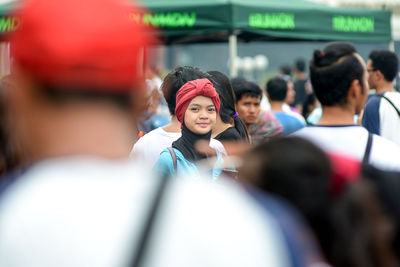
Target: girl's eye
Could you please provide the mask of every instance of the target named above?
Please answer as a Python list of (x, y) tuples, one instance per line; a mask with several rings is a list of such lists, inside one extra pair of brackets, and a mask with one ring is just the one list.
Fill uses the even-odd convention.
[(215, 112), (217, 110), (214, 108), (209, 108), (208, 111), (211, 112)]
[(198, 108), (194, 107), (193, 106), (190, 110), (195, 112), (198, 111)]

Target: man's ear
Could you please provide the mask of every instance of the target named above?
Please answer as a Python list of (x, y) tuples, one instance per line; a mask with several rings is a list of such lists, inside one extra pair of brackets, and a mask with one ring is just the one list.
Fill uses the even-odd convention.
[(380, 70), (376, 70), (375, 74), (376, 74), (378, 81), (384, 80), (385, 79), (383, 74)]
[(357, 99), (362, 93), (363, 95), (362, 87), (359, 81), (360, 80), (354, 79), (356, 80), (353, 80), (350, 86), (348, 93), (348, 98), (351, 99)]

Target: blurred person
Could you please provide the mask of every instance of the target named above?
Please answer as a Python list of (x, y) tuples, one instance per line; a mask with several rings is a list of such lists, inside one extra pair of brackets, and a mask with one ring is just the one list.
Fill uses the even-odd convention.
[[(389, 264), (394, 262), (393, 251), (389, 242), (392, 231), (383, 232), (385, 226), (379, 204), (371, 188), (363, 189), (359, 188), (360, 163), (350, 158), (332, 154), (329, 158), (324, 152), (309, 141), (296, 137), (288, 137), (286, 138), (276, 138), (255, 148), (244, 156), (243, 166), (241, 170), (242, 179), (251, 182), (263, 191), (276, 194), (284, 198), (298, 209), (315, 234), (324, 256), (332, 266), (354, 267), (373, 266), (398, 266)], [(313, 245), (313, 236), (306, 235), (298, 241), (305, 246), (296, 246), (303, 256), (303, 260), (310, 262), (318, 260), (318, 246)], [(343, 183), (336, 180), (340, 179), (346, 179)], [(294, 232), (293, 236), (299, 236), (299, 233)], [(343, 178), (336, 175), (342, 174)], [(342, 168), (346, 168), (344, 174)], [(352, 167), (355, 171), (349, 171)], [(339, 188), (337, 182), (341, 183)], [(302, 226), (307, 228), (306, 224)]]
[(362, 124), (368, 131), (386, 138), (400, 145), (400, 137), (399, 133), (400, 129), (400, 93), (394, 90), (393, 82), (398, 72), (398, 58), (394, 52), (382, 50), (384, 51), (372, 51), (367, 62), (367, 69), (369, 76), (368, 81), (369, 85), (372, 89), (376, 89), (376, 94), (369, 97), (363, 113)]
[[(283, 77), (281, 78), (286, 79), (291, 79), (292, 71), (292, 69), (290, 65), (286, 64), (282, 65), (281, 65), (278, 72), (278, 76)], [(285, 78), (282, 76), (286, 76), (286, 78)]]
[(335, 239), (341, 241), (332, 246), (332, 257), (337, 265), (334, 266), (363, 267), (388, 266), (396, 267), (400, 266), (398, 259), (398, 247), (394, 246), (393, 242), (397, 237), (395, 236), (398, 229), (394, 228), (394, 220), (386, 211), (385, 204), (382, 200), (379, 194), (380, 188), (366, 179), (361, 179), (356, 182), (346, 186), (340, 196), (336, 198), (333, 209), (333, 223), (336, 235)]
[(132, 123), (143, 109), (144, 91), (138, 68), (141, 48), (151, 41), (140, 24), (132, 23), (130, 12), (146, 12), (128, 2), (113, 0), (28, 0), (16, 14), (25, 22), (11, 37), (14, 55), (15, 90), (6, 90), (6, 104), (13, 117), (12, 132), (17, 134), (23, 148), (31, 153), (33, 164), (19, 179), (2, 193), (0, 201), (0, 266), (32, 266), (51, 267), (60, 265), (69, 267), (102, 266), (148, 266), (288, 266), (286, 258), (287, 251), (277, 224), (271, 215), (262, 213), (257, 205), (237, 186), (213, 187), (201, 181), (193, 182), (157, 178), (139, 162), (128, 161), (129, 145), (133, 137)]
[(311, 94), (310, 84), (309, 83), (306, 71), (306, 63), (304, 59), (297, 59), (294, 66), (294, 71), (295, 79), (294, 83), (295, 99), (293, 104), (291, 105), (295, 107), (295, 108), (301, 112), (302, 112), (303, 104), (306, 99), (307, 95)]
[(160, 90), (162, 84), (161, 73), (161, 67), (158, 65), (153, 63), (149, 63), (147, 67), (145, 72), (145, 76), (146, 80), (150, 81), (152, 84), (151, 88), (153, 88), (159, 90)]
[(146, 67), (145, 74), (148, 96), (149, 96), (148, 107), (146, 111), (142, 113), (139, 117), (138, 124), (139, 128), (143, 133), (147, 133), (157, 128), (167, 125), (169, 122), (169, 113), (166, 101), (161, 90), (162, 81), (160, 77), (161, 70), (159, 66), (151, 63)]
[(290, 65), (282, 65), (279, 70), (278, 74), (278, 78), (279, 77), (287, 82), (288, 90), (288, 92), (284, 102), (283, 107), (284, 111), (288, 111), (286, 112), (292, 111), (296, 113), (301, 114), (301, 110), (300, 112), (294, 105), (295, 101), (295, 97), (296, 93), (294, 88), (294, 84), (292, 80), (292, 69)]
[(5, 95), (7, 90), (15, 90), (14, 82), (12, 75), (7, 75), (0, 80), (0, 196), (2, 191), (18, 177), (22, 174), (28, 164), (28, 157), (19, 144), (17, 134), (11, 131), (13, 120), (11, 119), (11, 115), (6, 107), (6, 102)]
[(313, 126), (308, 126), (294, 133), (296, 135), (309, 139), (326, 151), (345, 154), (364, 162), (383, 169), (387, 169), (400, 170), (400, 160), (397, 156), (400, 152), (400, 148), (392, 142), (379, 136), (370, 134), (366, 129), (354, 124), (354, 115), (359, 114), (364, 106), (367, 98), (368, 86), (367, 79), (368, 75), (366, 70), (365, 63), (351, 44), (336, 42), (328, 45), (321, 51), (315, 49), (310, 65), (310, 76), (312, 85), (315, 93), (322, 107), (322, 116), (317, 125)]
[[(243, 156), (244, 161), (240, 170), (241, 175), (244, 180), (256, 185), (260, 189), (277, 194), (288, 200), (297, 208), (301, 211), (313, 229), (320, 229), (324, 221), (328, 221), (328, 212), (330, 211), (325, 209), (330, 206), (329, 185), (330, 187), (331, 164), (328, 157), (324, 152), (309, 141), (296, 137), (276, 137), (267, 142), (261, 144)], [(328, 237), (318, 236), (321, 239), (328, 239)], [(322, 241), (319, 241), (323, 247)], [(329, 235), (329, 231), (325, 234)]]
[[(331, 169), (331, 165), (329, 159), (324, 152), (311, 143), (300, 138), (286, 137), (276, 137), (267, 142), (264, 142), (255, 147), (247, 153), (243, 155), (243, 163), (240, 169), (241, 179), (252, 184), (257, 188), (265, 192), (272, 193), (281, 197), (296, 208), (302, 215), (298, 218), (301, 224), (297, 227), (304, 230), (293, 231), (293, 235), (299, 244), (295, 248), (302, 256), (302, 260), (309, 264), (323, 261), (324, 257), (320, 255), (319, 247), (328, 245), (331, 239), (329, 228), (324, 228), (329, 226), (329, 210), (330, 204), (329, 189)], [(308, 232), (308, 224), (316, 235), (319, 243), (315, 244), (314, 236)]]
[[(212, 130), (215, 125), (220, 108), (220, 101), (219, 96), (212, 84), (208, 79), (203, 78), (187, 82), (178, 92), (176, 96), (176, 104), (175, 113), (179, 122), (181, 123), (182, 133), (181, 137), (172, 143), (172, 148), (170, 147), (163, 150), (154, 166), (155, 171), (159, 172), (165, 176), (171, 176), (175, 175), (188, 177), (190, 176), (195, 177), (199, 176), (198, 166), (196, 164), (198, 161), (207, 157), (207, 155), (200, 154), (195, 147), (196, 143), (201, 140), (210, 141)], [(214, 167), (212, 173), (212, 180), (216, 180), (221, 173), (222, 168)], [(223, 159), (221, 153), (216, 151), (218, 159), (216, 165), (220, 164)]]
[(314, 93), (313, 93), (306, 95), (305, 101), (304, 101), (302, 109), (302, 115), (306, 121), (307, 124), (309, 124), (313, 125), (318, 123), (319, 119), (322, 115), (322, 111), (319, 103)]
[(213, 138), (220, 141), (237, 141), (241, 140), (249, 142), (249, 136), (247, 131), (246, 126), (236, 110), (235, 105), (236, 101), (232, 86), (229, 79), (226, 75), (221, 72), (217, 71), (208, 71), (212, 78), (213, 83), (221, 101), (220, 111), (217, 115), (217, 121), (212, 134)]
[(257, 84), (241, 79), (232, 79), (232, 85), (236, 99), (236, 109), (239, 115), (243, 120), (250, 135), (252, 143), (257, 143), (276, 135), (280, 135), (283, 130), (282, 126), (278, 120), (275, 117), (271, 111), (262, 111), (260, 105), (262, 93), (261, 88)]
[(277, 119), (279, 120), (283, 127), (283, 135), (288, 135), (304, 127), (305, 123), (297, 118), (297, 115), (294, 115), (294, 112), (288, 111), (283, 111), (283, 106), (284, 102), (287, 97), (289, 89), (288, 88), (288, 83), (280, 77), (275, 77), (268, 81), (266, 86), (267, 96), (271, 105), (271, 110), (274, 114)]
[[(148, 101), (146, 110), (139, 115), (138, 122), (138, 127), (140, 131), (144, 134), (149, 132), (157, 128), (167, 125), (169, 121), (168, 117), (161, 112), (159, 113), (160, 108), (159, 108), (162, 104), (164, 98), (163, 97), (158, 88), (154, 87), (154, 83), (149, 80), (146, 80), (147, 94)], [(166, 110), (168, 108), (165, 106)]]
[[(182, 67), (177, 67), (165, 77), (161, 87), (166, 100), (171, 117), (170, 123), (165, 126), (156, 129), (146, 134), (137, 141), (134, 145), (130, 155), (136, 159), (140, 160), (151, 168), (157, 161), (162, 151), (166, 148), (170, 147), (174, 141), (181, 137), (181, 124), (178, 120), (175, 114), (176, 102), (176, 96), (179, 89), (186, 83), (193, 80), (205, 78), (211, 79), (210, 75), (195, 67), (187, 66)], [(223, 153), (224, 151), (223, 145), (218, 141), (211, 137), (210, 146), (213, 148)]]
[[(391, 246), (391, 250), (383, 251), (382, 254), (390, 254), (393, 250), (397, 261), (397, 266), (400, 266), (400, 203), (399, 199), (400, 181), (400, 172), (392, 172), (380, 170), (371, 166), (364, 166), (362, 175), (365, 180), (371, 183), (375, 190), (374, 191), (381, 204), (381, 214), (379, 214), (379, 218), (383, 219), (386, 223), (386, 228), (380, 228), (381, 233), (376, 234), (383, 239), (388, 238)], [(389, 266), (388, 264), (383, 266)]]

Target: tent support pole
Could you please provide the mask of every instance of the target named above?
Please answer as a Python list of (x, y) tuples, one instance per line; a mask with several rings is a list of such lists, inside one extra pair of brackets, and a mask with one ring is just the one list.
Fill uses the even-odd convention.
[(236, 34), (232, 33), (229, 37), (229, 65), (230, 77), (233, 78), (237, 77), (238, 73), (236, 61), (237, 55), (237, 38)]
[(388, 50), (392, 52), (395, 52), (395, 48), (394, 41), (390, 41), (388, 44)]

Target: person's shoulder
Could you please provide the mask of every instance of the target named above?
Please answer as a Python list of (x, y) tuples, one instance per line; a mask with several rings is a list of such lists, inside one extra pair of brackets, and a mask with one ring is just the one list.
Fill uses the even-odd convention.
[(375, 144), (378, 146), (379, 146), (389, 149), (387, 150), (396, 151), (400, 156), (400, 146), (392, 141), (388, 139), (378, 135), (374, 134), (373, 135), (373, 144)]
[(154, 141), (156, 139), (161, 135), (162, 135), (164, 130), (160, 127), (159, 127), (145, 134), (140, 138), (138, 139), (133, 148), (133, 152), (134, 151), (139, 148), (145, 149), (147, 144), (150, 142)]
[(393, 170), (400, 171), (400, 146), (392, 141), (381, 136), (373, 134), (372, 148), (372, 152), (371, 156), (372, 164), (377, 167), (386, 170)]
[(219, 141), (238, 141), (242, 140), (242, 138), (238, 131), (235, 127), (229, 127), (224, 131), (217, 135), (214, 139), (218, 140)]
[[(166, 148), (162, 150), (156, 164), (158, 164), (160, 162), (167, 163), (171, 162), (172, 164), (172, 157), (171, 153), (168, 148)], [(178, 156), (177, 150), (175, 148), (174, 151), (177, 156)]]
[(390, 92), (386, 92), (383, 94), (386, 98), (387, 97), (391, 99), (400, 99), (400, 92), (396, 91), (388, 91)]
[(287, 112), (287, 114), (296, 119), (302, 124), (304, 125), (306, 124), (305, 120), (303, 116), (297, 113), (290, 110), (290, 111)]
[(165, 145), (169, 145), (170, 144), (181, 136), (181, 132), (168, 132), (161, 128), (163, 127), (159, 127), (159, 128), (153, 130), (141, 137), (134, 145), (132, 150), (131, 155), (137, 152), (143, 152), (148, 151), (150, 147), (165, 147)]
[(372, 94), (374, 95), (369, 95), (368, 98), (367, 102), (365, 106), (365, 109), (369, 109), (373, 108), (378, 107), (381, 101), (382, 97), (382, 95)]

